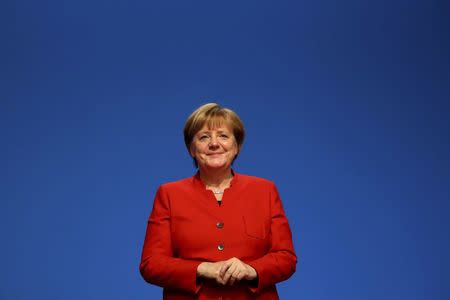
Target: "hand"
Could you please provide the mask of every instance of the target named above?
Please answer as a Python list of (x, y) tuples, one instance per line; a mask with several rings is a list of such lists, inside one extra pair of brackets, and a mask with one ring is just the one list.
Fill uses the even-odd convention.
[(203, 262), (198, 266), (197, 271), (197, 276), (206, 278), (211, 279), (215, 279), (217, 283), (224, 285), (227, 284), (223, 282), (222, 277), (218, 274), (220, 274), (220, 270), (225, 261), (220, 261), (218, 262), (213, 262), (215, 263), (209, 262)]
[(225, 284), (230, 283), (228, 284), (233, 285), (235, 281), (239, 281), (243, 279), (248, 280), (252, 280), (257, 277), (257, 273), (254, 268), (235, 257), (222, 262), (219, 272), (219, 276), (221, 279), (219, 283)]

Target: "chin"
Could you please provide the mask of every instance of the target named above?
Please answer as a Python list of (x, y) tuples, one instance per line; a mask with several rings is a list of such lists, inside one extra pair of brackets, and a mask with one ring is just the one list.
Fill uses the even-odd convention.
[(213, 165), (206, 165), (206, 168), (213, 169), (222, 169), (226, 167), (226, 164), (219, 164), (221, 165), (217, 164), (217, 165), (215, 164)]
[(222, 169), (227, 167), (228, 165), (227, 163), (223, 162), (219, 162), (215, 163), (209, 163), (205, 165), (206, 168), (215, 169)]

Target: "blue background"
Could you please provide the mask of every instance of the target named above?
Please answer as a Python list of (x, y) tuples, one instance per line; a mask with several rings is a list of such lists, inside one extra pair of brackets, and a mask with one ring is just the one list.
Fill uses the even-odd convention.
[(159, 184), (193, 175), (194, 169), (181, 137), (185, 118), (200, 104), (215, 101), (238, 112), (247, 127), (247, 140), (234, 168), (239, 172), (267, 178), (277, 182), (291, 226), (299, 259), (295, 275), (278, 286), (281, 299), (390, 299), (427, 300), (450, 299), (450, 211), (449, 112), (450, 84), (449, 1), (210, 1), (14, 1), (2, 1), (0, 12), (1, 47), (0, 90), (1, 114), (0, 299), (160, 299), (161, 289), (144, 283), (138, 271), (142, 242), (155, 191)]

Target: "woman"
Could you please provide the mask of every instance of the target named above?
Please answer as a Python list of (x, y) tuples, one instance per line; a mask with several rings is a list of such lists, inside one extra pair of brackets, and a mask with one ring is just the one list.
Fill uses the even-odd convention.
[(236, 173), (230, 166), (238, 155), (244, 140), (244, 127), (238, 116), (232, 111), (212, 102), (202, 106), (192, 113), (185, 124), (184, 133), (185, 144), (199, 171), (192, 177), (161, 185), (156, 194), (146, 233), (140, 266), (140, 271), (145, 281), (163, 287), (163, 299), (278, 299), (275, 283), (288, 279), (295, 271), (297, 259), (294, 251), (290, 229), (275, 185), (268, 180)]

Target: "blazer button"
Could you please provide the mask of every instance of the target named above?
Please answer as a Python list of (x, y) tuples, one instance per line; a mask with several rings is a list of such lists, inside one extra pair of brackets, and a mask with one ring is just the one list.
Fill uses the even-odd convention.
[(219, 252), (220, 251), (224, 250), (224, 245), (223, 244), (219, 244), (217, 248), (218, 248)]
[(224, 223), (222, 222), (217, 222), (216, 225), (216, 227), (220, 229), (224, 227)]

